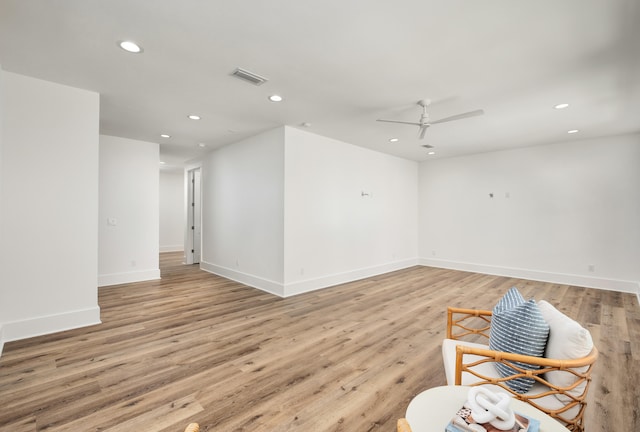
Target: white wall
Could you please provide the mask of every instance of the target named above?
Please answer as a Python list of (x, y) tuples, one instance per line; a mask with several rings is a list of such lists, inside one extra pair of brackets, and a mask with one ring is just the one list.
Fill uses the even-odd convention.
[[(5, 244), (3, 236), (3, 209), (4, 205), (3, 194), (3, 168), (2, 170), (3, 162), (2, 154), (3, 146), (3, 139), (4, 135), (3, 130), (4, 114), (3, 116), (4, 95), (3, 84), (4, 74), (2, 70), (2, 66), (0, 63), (0, 245)], [(5, 291), (0, 284), (0, 355), (2, 354), (4, 342), (3, 329), (3, 322), (4, 310), (7, 306), (7, 301), (5, 298)], [(3, 271), (3, 264), (0, 260), (0, 273)], [(2, 283), (2, 277), (0, 274), (0, 283)], [(0, 251), (0, 259), (2, 256)]]
[(160, 176), (159, 203), (160, 207), (159, 214), (159, 252), (184, 251), (184, 229), (186, 221), (184, 219), (184, 198), (185, 194), (184, 175), (182, 172), (174, 172), (160, 171)]
[(96, 283), (97, 265), (98, 159), (99, 94), (1, 71), (0, 100), (2, 123), (0, 143), (2, 154), (0, 161), (1, 212), (0, 227), (0, 320), (3, 341), (20, 339), (100, 322)]
[(632, 292), (636, 292), (640, 276), (640, 135), (621, 136), (578, 141), (424, 162), (420, 167), (420, 228), (419, 249), (422, 264), (548, 281)]
[(202, 162), (202, 247), (201, 268), (206, 270), (279, 295), (283, 293), (284, 179), (284, 128), (278, 128), (219, 149), (209, 154)]
[(99, 239), (98, 284), (102, 286), (156, 279), (160, 278), (159, 263), (159, 144), (110, 136), (100, 135), (100, 142), (99, 205), (98, 228)]
[(314, 134), (286, 127), (285, 165), (285, 296), (411, 266), (417, 264), (417, 203), (418, 163), (380, 153)]
[(200, 268), (282, 296), (288, 296), (417, 264), (417, 196), (418, 164), (292, 128), (285, 126), (213, 151), (202, 163), (203, 207), (203, 256)]

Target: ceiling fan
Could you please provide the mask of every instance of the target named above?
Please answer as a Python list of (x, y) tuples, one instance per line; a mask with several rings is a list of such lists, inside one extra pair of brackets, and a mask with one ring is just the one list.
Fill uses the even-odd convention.
[(423, 111), (421, 116), (419, 122), (412, 122), (393, 120), (377, 119), (377, 121), (382, 122), (396, 123), (414, 125), (419, 127), (419, 138), (423, 139), (425, 135), (427, 128), (435, 124), (467, 118), (477, 116), (484, 114), (484, 110), (480, 109), (451, 116), (443, 118), (438, 120), (432, 121), (429, 120), (429, 115), (427, 112), (427, 108), (431, 102), (428, 98), (417, 101), (417, 105), (422, 107)]

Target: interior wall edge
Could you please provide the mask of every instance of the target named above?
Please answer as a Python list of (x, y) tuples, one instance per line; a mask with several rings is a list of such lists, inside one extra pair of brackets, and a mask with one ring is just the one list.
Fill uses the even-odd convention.
[(561, 284), (629, 293), (637, 293), (640, 302), (639, 281), (628, 281), (562, 273), (556, 273), (536, 270), (504, 267), (474, 263), (451, 261), (439, 259), (425, 258), (419, 258), (420, 265), (448, 269), (465, 271), (500, 276), (511, 277), (544, 282), (557, 283)]

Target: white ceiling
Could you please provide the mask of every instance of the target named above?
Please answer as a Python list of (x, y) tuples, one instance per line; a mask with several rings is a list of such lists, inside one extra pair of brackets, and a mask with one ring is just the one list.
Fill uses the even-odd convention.
[[(251, 0), (247, 1), (157, 0), (0, 0), (0, 63), (1, 69), (101, 93), (100, 130), (104, 134), (161, 143), (161, 157), (173, 166), (212, 149), (284, 124), (298, 128), (304, 121), (311, 124), (307, 131), (405, 158), (420, 160), (640, 131), (640, 3), (636, 0), (366, 0)], [(434, 101), (429, 110), (432, 120), (481, 108), (486, 115), (431, 126), (424, 141), (417, 140), (417, 127), (376, 122), (377, 117), (417, 121), (421, 112), (414, 102), (427, 97)], [(238, 66), (269, 78), (260, 88), (229, 76)], [(130, 54), (117, 47), (120, 40), (132, 40), (143, 46), (143, 54)], [(277, 105), (266, 98), (276, 92), (286, 99)], [(434, 144), (437, 154), (429, 157), (422, 143)], [(566, 101), (571, 106), (557, 111), (552, 106)], [(201, 121), (188, 120), (188, 113), (201, 115)], [(567, 135), (569, 129), (579, 129), (579, 134)], [(163, 132), (173, 136), (167, 140), (159, 137)]]

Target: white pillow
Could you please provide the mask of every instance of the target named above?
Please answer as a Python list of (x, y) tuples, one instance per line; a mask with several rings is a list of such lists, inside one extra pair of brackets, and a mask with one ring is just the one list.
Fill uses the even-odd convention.
[[(549, 326), (550, 330), (545, 353), (545, 358), (556, 359), (573, 359), (585, 357), (589, 354), (594, 346), (590, 332), (575, 321), (556, 309), (556, 308), (544, 300), (540, 300), (537, 304), (542, 315)], [(555, 385), (565, 387), (572, 385), (577, 379), (574, 375), (569, 372), (559, 371), (552, 371), (545, 374), (548, 381)], [(582, 394), (586, 385), (586, 381), (569, 392), (571, 395), (578, 396)], [(562, 401), (568, 402), (572, 399), (565, 395), (557, 394), (556, 397)], [(581, 372), (587, 371), (588, 366), (575, 369)]]

